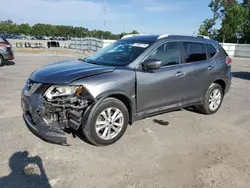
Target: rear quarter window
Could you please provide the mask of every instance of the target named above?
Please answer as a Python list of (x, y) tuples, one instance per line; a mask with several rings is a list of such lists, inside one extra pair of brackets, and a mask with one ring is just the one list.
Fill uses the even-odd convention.
[(203, 43), (189, 42), (183, 42), (185, 53), (185, 62), (188, 63), (192, 62), (203, 61), (207, 59), (206, 54), (205, 45)]
[(208, 59), (210, 59), (214, 57), (217, 52), (216, 48), (212, 45), (210, 44), (206, 44), (207, 52), (208, 55)]
[(228, 54), (222, 46), (220, 47), (223, 54), (223, 55), (228, 56), (230, 56)]

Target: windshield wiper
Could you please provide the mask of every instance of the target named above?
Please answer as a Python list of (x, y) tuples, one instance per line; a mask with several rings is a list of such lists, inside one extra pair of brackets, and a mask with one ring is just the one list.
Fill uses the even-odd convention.
[(84, 58), (85, 59), (80, 58), (76, 59), (79, 61), (84, 61), (86, 59)]

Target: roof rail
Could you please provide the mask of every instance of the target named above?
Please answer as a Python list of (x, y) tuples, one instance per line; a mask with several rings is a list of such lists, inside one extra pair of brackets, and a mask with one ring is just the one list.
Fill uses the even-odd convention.
[(197, 35), (197, 37), (206, 39), (210, 39), (210, 37), (202, 35)]
[(149, 35), (147, 34), (129, 34), (124, 36), (120, 39), (136, 36), (141, 35)]
[(164, 34), (160, 35), (157, 39), (165, 38), (169, 36), (169, 34)]

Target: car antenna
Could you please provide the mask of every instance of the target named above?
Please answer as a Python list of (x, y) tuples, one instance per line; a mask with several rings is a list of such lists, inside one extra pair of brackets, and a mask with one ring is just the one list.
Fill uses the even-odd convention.
[(197, 30), (195, 30), (192, 35), (193, 37), (195, 35), (196, 31)]

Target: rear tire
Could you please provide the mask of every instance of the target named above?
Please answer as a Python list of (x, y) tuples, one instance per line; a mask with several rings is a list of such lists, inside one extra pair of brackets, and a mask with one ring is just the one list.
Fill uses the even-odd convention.
[(104, 146), (113, 144), (119, 140), (124, 134), (127, 128), (128, 123), (129, 119), (129, 114), (127, 109), (125, 105), (120, 100), (113, 98), (108, 98), (103, 100), (99, 106), (97, 106), (92, 115), (92, 117), (87, 117), (91, 119), (90, 120), (84, 127), (83, 125), (83, 132), (87, 139), (92, 143), (97, 146)]
[(204, 114), (209, 115), (216, 113), (220, 108), (224, 97), (224, 93), (222, 87), (218, 84), (214, 83), (212, 84), (211, 84), (206, 93), (203, 99), (202, 105), (198, 106), (199, 113), (200, 112)]
[(3, 66), (4, 66), (4, 60), (2, 56), (0, 54), (0, 67)]

